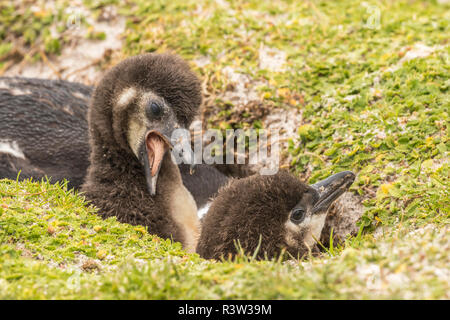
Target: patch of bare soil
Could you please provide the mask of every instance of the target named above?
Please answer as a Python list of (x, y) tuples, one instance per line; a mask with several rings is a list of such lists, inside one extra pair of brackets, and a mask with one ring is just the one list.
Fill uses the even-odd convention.
[(356, 235), (360, 229), (356, 224), (364, 212), (364, 208), (362, 204), (362, 199), (361, 197), (350, 192), (346, 192), (334, 203), (330, 209), (322, 232), (320, 241), (325, 247), (329, 247), (331, 231), (333, 229), (333, 243), (335, 244), (344, 241), (348, 235)]
[[(125, 19), (121, 17), (115, 12), (114, 7), (104, 7), (102, 13), (98, 19), (93, 19), (89, 11), (83, 7), (82, 2), (74, 1), (69, 9), (73, 14), (74, 24), (69, 30), (65, 32), (64, 36), (71, 39), (70, 45), (65, 45), (60, 55), (56, 56), (43, 56), (43, 61), (36, 62), (24, 61), (14, 65), (4, 72), (3, 76), (19, 76), (52, 79), (61, 79), (79, 82), (86, 84), (95, 84), (103, 74), (105, 68), (100, 68), (103, 63), (110, 59), (115, 50), (119, 51), (122, 45), (121, 35), (125, 28)], [(103, 40), (92, 40), (86, 38), (87, 30), (81, 23), (75, 23), (82, 18), (97, 32), (103, 32), (107, 37)]]

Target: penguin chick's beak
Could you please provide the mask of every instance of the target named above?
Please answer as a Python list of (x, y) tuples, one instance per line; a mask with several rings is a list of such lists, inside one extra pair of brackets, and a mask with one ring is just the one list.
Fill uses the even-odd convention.
[(168, 138), (161, 133), (155, 130), (151, 130), (146, 133), (144, 142), (145, 148), (142, 148), (141, 156), (141, 160), (144, 165), (146, 179), (148, 188), (152, 197), (156, 194), (156, 186), (159, 173), (164, 157), (167, 152), (172, 146)]
[(354, 182), (355, 176), (351, 171), (344, 171), (333, 175), (310, 186), (313, 188), (319, 193), (319, 199), (315, 205), (314, 204), (313, 212), (316, 213), (322, 212), (327, 210), (335, 200), (348, 190), (348, 189), (352, 184)]

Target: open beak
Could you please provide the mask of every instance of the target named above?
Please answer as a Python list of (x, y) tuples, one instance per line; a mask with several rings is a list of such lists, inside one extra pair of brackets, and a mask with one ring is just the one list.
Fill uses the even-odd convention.
[(313, 188), (319, 193), (319, 199), (314, 207), (313, 212), (322, 212), (327, 210), (333, 202), (345, 192), (347, 191), (354, 181), (356, 175), (350, 171), (344, 171), (333, 175), (310, 186)]
[(169, 149), (170, 150), (172, 146), (169, 139), (164, 135), (158, 131), (154, 130), (149, 130), (145, 135), (145, 139), (140, 154), (141, 162), (143, 162), (148, 189), (151, 195), (154, 196), (156, 193), (156, 186), (159, 173), (164, 157)]

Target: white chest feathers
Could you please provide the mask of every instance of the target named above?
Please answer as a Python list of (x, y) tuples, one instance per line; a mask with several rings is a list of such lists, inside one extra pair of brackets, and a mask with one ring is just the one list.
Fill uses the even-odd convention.
[(207, 213), (210, 207), (212, 202), (209, 202), (202, 207), (198, 209), (197, 214), (200, 220), (206, 213)]
[(25, 159), (25, 155), (19, 147), (18, 143), (16, 141), (2, 140), (0, 138), (0, 153), (7, 154), (17, 158)]

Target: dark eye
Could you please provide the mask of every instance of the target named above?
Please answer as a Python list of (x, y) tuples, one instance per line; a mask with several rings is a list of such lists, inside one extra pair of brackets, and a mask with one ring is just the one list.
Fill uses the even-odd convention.
[(300, 224), (305, 219), (306, 213), (304, 209), (298, 208), (292, 211), (290, 218), (291, 221), (296, 224)]
[(155, 102), (151, 102), (148, 106), (146, 112), (147, 110), (147, 116), (150, 117), (157, 117), (161, 115), (162, 113), (162, 107), (160, 103)]

